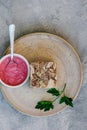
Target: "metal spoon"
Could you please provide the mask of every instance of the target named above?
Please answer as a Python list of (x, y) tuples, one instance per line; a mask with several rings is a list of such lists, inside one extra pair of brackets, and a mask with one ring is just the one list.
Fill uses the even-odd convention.
[(14, 50), (14, 38), (15, 26), (16, 25), (12, 24), (10, 25), (9, 26), (9, 30), (10, 42), (11, 55), (11, 62), (13, 62)]

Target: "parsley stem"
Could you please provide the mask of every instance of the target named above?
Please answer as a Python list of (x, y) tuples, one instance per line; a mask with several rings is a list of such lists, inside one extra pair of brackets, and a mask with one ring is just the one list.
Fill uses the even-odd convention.
[(60, 94), (64, 93), (66, 86), (66, 84), (64, 84), (64, 87)]
[(60, 97), (62, 97), (60, 96), (64, 93), (66, 86), (66, 85), (65, 83), (63, 90), (59, 93), (61, 94), (57, 96), (52, 102), (54, 102)]
[(59, 96), (55, 98), (52, 102), (54, 102), (61, 96)]

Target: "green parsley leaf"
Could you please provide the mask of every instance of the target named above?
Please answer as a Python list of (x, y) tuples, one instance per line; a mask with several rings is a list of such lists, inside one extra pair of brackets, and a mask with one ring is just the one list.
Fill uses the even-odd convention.
[(73, 107), (72, 98), (70, 98), (66, 96), (63, 97), (62, 96), (59, 102), (61, 105), (61, 103), (65, 103), (65, 104), (70, 106)]
[(64, 84), (64, 88), (60, 91), (55, 88), (52, 88), (46, 91), (54, 96), (56, 96), (54, 100), (48, 101), (50, 100), (42, 100), (38, 102), (37, 103), (35, 107), (37, 109), (44, 110), (45, 111), (49, 111), (49, 110), (54, 108), (53, 102), (54, 103), (59, 97), (59, 104), (65, 103), (65, 104), (70, 106), (73, 107), (72, 98), (65, 96), (67, 95), (63, 96), (62, 96), (64, 93), (66, 86), (66, 84)]
[(59, 96), (60, 94), (60, 93), (57, 89), (53, 88), (49, 89), (48, 91), (46, 91), (54, 96)]
[(48, 101), (44, 100), (45, 101), (39, 101), (35, 107), (37, 109), (44, 110), (45, 111), (49, 111), (49, 110), (54, 108), (54, 104), (53, 106), (52, 101)]

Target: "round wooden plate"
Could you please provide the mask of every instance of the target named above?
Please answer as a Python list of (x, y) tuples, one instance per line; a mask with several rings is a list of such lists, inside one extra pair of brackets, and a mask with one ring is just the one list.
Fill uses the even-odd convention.
[[(58, 88), (61, 90), (64, 86), (65, 82), (67, 85), (67, 87), (65, 92), (67, 96), (71, 97), (74, 100), (78, 94), (79, 91), (81, 87), (82, 79), (82, 68), (79, 56), (78, 55), (72, 46), (66, 41), (58, 36), (52, 34), (46, 33), (32, 33), (34, 34), (29, 34), (24, 36), (20, 38), (15, 41), (14, 49), (15, 53), (17, 53), (23, 55), (29, 62), (29, 63), (33, 61), (52, 61), (56, 62), (57, 66), (57, 74), (58, 78), (56, 88)], [(12, 106), (16, 109), (28, 115), (39, 116), (46, 116), (60, 112), (64, 108), (67, 106), (64, 104), (60, 105), (56, 102), (55, 101), (54, 108), (55, 109), (46, 112), (35, 109), (35, 106), (37, 102), (43, 99), (46, 100), (44, 99), (48, 100), (52, 98), (51, 94), (47, 94), (46, 89), (30, 88), (29, 85), (29, 83), (25, 84), (27, 85), (18, 88), (12, 89), (14, 88), (8, 88), (3, 86), (1, 90), (5, 97)], [(8, 47), (4, 54), (8, 54), (10, 51), (10, 50)]]

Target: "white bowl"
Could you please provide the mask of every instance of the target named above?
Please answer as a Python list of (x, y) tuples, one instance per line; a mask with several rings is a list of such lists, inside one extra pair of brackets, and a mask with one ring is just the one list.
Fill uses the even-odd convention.
[[(14, 53), (14, 56), (16, 56), (20, 58), (26, 63), (28, 70), (27, 76), (25, 80), (20, 84), (12, 86), (13, 85), (9, 85), (5, 83), (0, 79), (0, 84), (1, 82), (2, 86), (10, 87), (11, 88), (15, 88), (23, 86), (25, 83), (26, 85), (27, 80), (28, 82), (30, 70), (29, 65), (29, 63), (26, 58), (21, 55), (17, 54)], [(0, 59), (0, 63), (5, 59), (7, 59), (5, 58), (12, 56), (9, 54), (4, 56)]]

